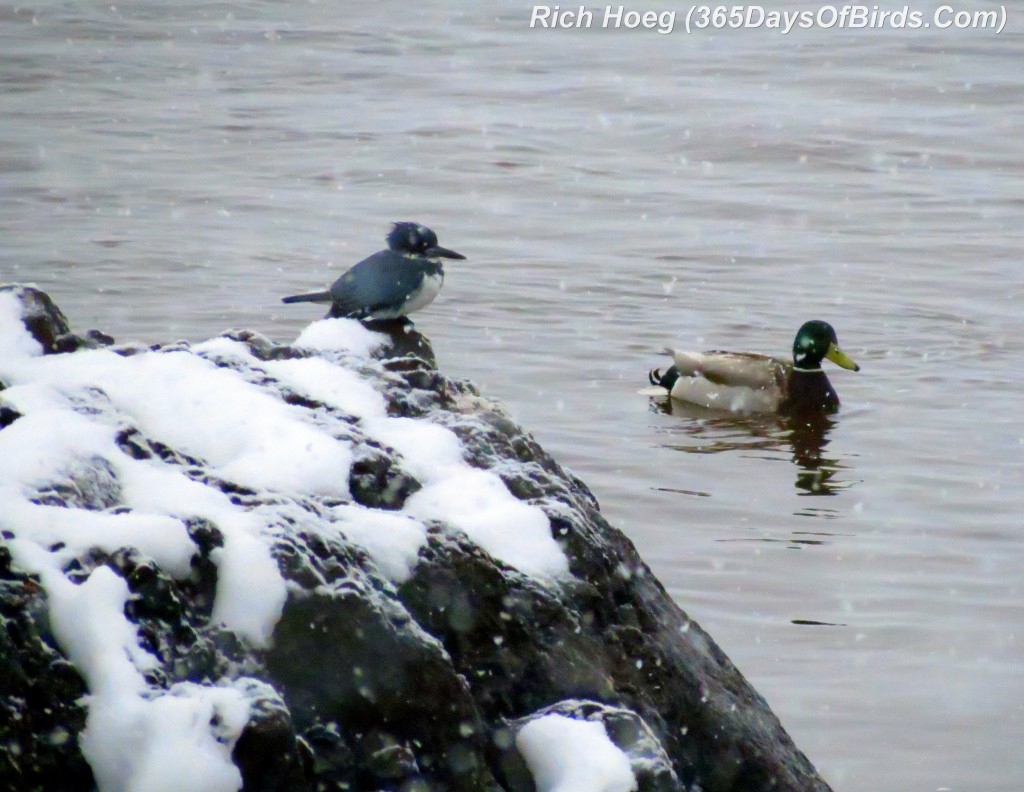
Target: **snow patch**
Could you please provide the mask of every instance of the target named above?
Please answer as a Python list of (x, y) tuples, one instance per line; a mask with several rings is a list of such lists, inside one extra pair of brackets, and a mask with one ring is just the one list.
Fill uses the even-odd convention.
[(515, 498), (495, 473), (474, 468), (464, 461), (461, 443), (453, 432), (445, 427), (408, 418), (384, 418), (365, 422), (366, 432), (402, 454), (405, 467), (425, 486), (406, 500), (404, 511), (420, 520), (441, 520), (453, 525), (495, 558), (529, 575), (550, 579), (568, 576), (568, 559), (551, 534), (550, 521), (541, 509)]
[(404, 507), (407, 512), (423, 520), (444, 520), (463, 531), (468, 537), (495, 558), (526, 574), (543, 578), (558, 578), (568, 574), (568, 561), (561, 548), (551, 535), (550, 522), (542, 510), (522, 502), (511, 495), (499, 477), (492, 473), (467, 466), (464, 470), (427, 485), (408, 499)]
[(359, 357), (368, 357), (381, 346), (390, 343), (386, 335), (369, 330), (357, 320), (341, 318), (319, 320), (304, 329), (293, 344), (297, 348), (321, 352), (328, 351), (343, 351)]
[(218, 567), (218, 578), (212, 618), (259, 646), (268, 646), (275, 625), (282, 612), (287, 595), (285, 583), (262, 535), (264, 523), (259, 514), (239, 509), (222, 490), (191, 479), (172, 466), (136, 461), (123, 457), (121, 471), (126, 501), (139, 510), (174, 515), (182, 518), (201, 517), (218, 526), (224, 538), (224, 546), (214, 551), (212, 558)]
[(404, 467), (409, 473), (422, 482), (442, 480), (469, 466), (464, 462), (462, 444), (451, 430), (435, 424), (410, 418), (385, 418), (364, 422), (365, 430), (378, 441), (396, 450), (402, 455)]
[(42, 345), (29, 333), (22, 320), (22, 304), (15, 294), (9, 291), (0, 292), (0, 359), (11, 358), (34, 357), (43, 355)]
[(346, 539), (366, 549), (382, 573), (394, 583), (400, 584), (410, 577), (417, 561), (419, 551), (426, 541), (426, 528), (423, 523), (401, 513), (370, 509), (354, 504), (342, 504), (331, 509), (338, 522), (338, 527)]
[[(98, 458), (116, 468), (121, 458), (140, 464), (125, 457), (115, 445), (112, 428), (65, 409), (28, 413), (0, 432), (0, 499), (4, 504), (0, 525), (22, 539), (28, 539), (45, 548), (63, 544), (58, 556), (66, 562), (94, 547), (113, 552), (123, 547), (135, 547), (152, 558), (173, 577), (182, 578), (189, 574), (191, 559), (196, 550), (182, 522), (163, 511), (140, 510), (124, 513), (66, 508), (35, 503), (31, 499), (47, 486), (65, 480), (77, 465), (93, 465)], [(16, 387), (3, 392), (6, 401), (25, 409)]]
[(284, 384), (313, 399), (350, 415), (366, 417), (377, 417), (387, 415), (384, 397), (360, 375), (320, 358), (315, 357), (273, 361), (261, 364), (265, 371)]
[(221, 368), (189, 352), (146, 354), (123, 359), (130, 369), (104, 383), (106, 393), (134, 418), (144, 433), (209, 464), (214, 472), (226, 479), (249, 488), (347, 497), (348, 473), (352, 460), (349, 448), (298, 417), (289, 406), (245, 381), (236, 371)]
[(630, 792), (639, 788), (627, 755), (610, 740), (602, 722), (579, 720), (556, 714), (550, 714), (531, 720), (522, 727), (516, 737), (516, 746), (530, 769), (538, 792)]

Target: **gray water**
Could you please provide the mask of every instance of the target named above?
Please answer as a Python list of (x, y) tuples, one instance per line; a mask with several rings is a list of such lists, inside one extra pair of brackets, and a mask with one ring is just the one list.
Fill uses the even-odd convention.
[[(476, 380), (594, 489), (607, 516), (630, 536), (678, 602), (716, 637), (837, 791), (934, 790), (1017, 792), (1024, 786), (1024, 694), (1021, 386), (1024, 222), (1023, 12), (1011, 6), (1006, 31), (730, 30), (710, 34), (528, 29), (528, 3), (169, 3), (141, 0), (117, 5), (44, 2), (27, 9), (0, 7), (0, 280), (33, 281), (52, 295), (78, 329), (97, 326), (124, 340), (202, 339), (229, 327), (248, 327), (287, 341), (319, 315), (317, 307), (279, 304), (281, 295), (322, 288), (358, 259), (380, 248), (391, 220), (418, 219), (469, 260), (450, 264), (445, 290), (417, 319), (446, 373)], [(809, 318), (829, 319), (862, 372), (829, 371), (844, 409), (809, 436), (773, 420), (745, 420), (664, 407), (636, 393), (665, 345), (788, 353), (797, 325)], [(939, 4), (923, 0), (912, 7), (929, 15)], [(999, 8), (965, 1), (957, 9)]]

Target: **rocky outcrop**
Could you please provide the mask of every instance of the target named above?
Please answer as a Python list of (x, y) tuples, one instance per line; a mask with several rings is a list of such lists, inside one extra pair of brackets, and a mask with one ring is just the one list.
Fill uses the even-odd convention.
[[(208, 345), (119, 346), (99, 332), (76, 335), (45, 293), (14, 286), (25, 324), (44, 355), (191, 356), (287, 408), (287, 413), (351, 451), (340, 485), (295, 492), (255, 485), (233, 468), (178, 446), (101, 387), (76, 391), (75, 416), (103, 416), (117, 449), (68, 463), (59, 478), (32, 487), (27, 503), (115, 520), (142, 512), (125, 467), (132, 462), (171, 471), (225, 503), (183, 518), (189, 503), (174, 511), (191, 549), (186, 569), (176, 570), (144, 547), (43, 547), (77, 587), (103, 567), (128, 586), (123, 614), (137, 636), (143, 701), (214, 700), (210, 739), (230, 757), (245, 790), (533, 790), (535, 782), (516, 746), (522, 726), (549, 713), (602, 724), (611, 742), (626, 754), (640, 790), (732, 791), (828, 789), (765, 703), (707, 634), (673, 602), (625, 536), (605, 521), (591, 492), (470, 383), (447, 378), (434, 367), (428, 342), (405, 325), (382, 327), (389, 339), (368, 355), (334, 353), (275, 343), (255, 332), (233, 332)], [(16, 553), (0, 548), (0, 707), (0, 776), (9, 789), (91, 790), (97, 781), (82, 749), (82, 732), (102, 734), (83, 696), (97, 671), (77, 673), (51, 600), (46, 568), (26, 569), (25, 523), (0, 513), (0, 524)], [(455, 433), (465, 470), (493, 473), (518, 502), (542, 511), (567, 569), (541, 574), (505, 555), (464, 521), (424, 507), (437, 483), (371, 423), (398, 417)], [(236, 625), (222, 600), (230, 556), (241, 540), (228, 519), (259, 519), (259, 536), (285, 583), (269, 641)], [(384, 418), (370, 419), (288, 379), (274, 362), (319, 358), (357, 375), (383, 397)], [(0, 392), (0, 448), (34, 404)], [(373, 549), (407, 524), (423, 532), (410, 557)], [(28, 365), (7, 376), (0, 366), (0, 387), (23, 385)], [(466, 513), (486, 517), (487, 502)], [(232, 724), (236, 705), (245, 718)]]

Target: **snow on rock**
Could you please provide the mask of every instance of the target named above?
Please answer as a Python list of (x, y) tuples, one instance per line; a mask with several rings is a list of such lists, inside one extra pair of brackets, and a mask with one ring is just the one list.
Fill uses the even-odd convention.
[(0, 292), (0, 359), (13, 359), (39, 356), (43, 354), (43, 346), (27, 329), (23, 320), (23, 306), (22, 301), (14, 291)]
[(515, 721), (515, 743), (530, 771), (538, 791), (555, 790), (562, 792), (589, 789), (599, 790), (638, 789), (655, 791), (677, 789), (680, 784), (669, 757), (652, 729), (638, 714), (628, 709), (588, 700), (565, 699)]
[(114, 364), (105, 370), (90, 369), (90, 384), (99, 387), (149, 435), (189, 455), (205, 460), (212, 472), (244, 487), (347, 497), (347, 470), (351, 462), (350, 449), (294, 415), (291, 409), (274, 396), (252, 386), (233, 370), (223, 369), (189, 351), (171, 352), (123, 357), (104, 352)]
[(466, 533), (469, 538), (494, 557), (527, 574), (540, 579), (558, 578), (568, 574), (568, 560), (551, 534), (548, 518), (542, 511), (515, 499), (498, 476), (488, 471), (466, 468), (429, 484), (409, 498), (406, 508), (411, 514), (425, 520), (446, 520)]
[[(219, 349), (260, 368), (296, 392), (348, 414), (358, 416), (365, 434), (400, 453), (403, 466), (425, 486), (406, 503), (405, 512), (421, 520), (443, 520), (464, 532), (492, 556), (527, 574), (545, 578), (556, 578), (568, 574), (567, 558), (552, 536), (548, 519), (540, 509), (526, 504), (512, 495), (496, 474), (472, 468), (463, 458), (463, 445), (450, 429), (417, 419), (387, 416), (384, 397), (357, 374), (319, 357), (257, 362), (241, 343), (227, 341), (232, 347), (206, 342), (195, 349), (200, 352)], [(342, 340), (351, 345), (349, 320), (325, 320), (316, 324), (328, 328), (339, 323), (346, 330)], [(359, 542), (351, 530), (349, 539)], [(388, 564), (392, 573), (396, 569), (393, 563)]]
[(579, 720), (552, 713), (530, 721), (517, 734), (516, 745), (533, 775), (538, 792), (630, 792), (637, 789), (637, 781), (631, 769), (629, 759), (609, 738), (604, 726), (599, 722)]
[[(123, 457), (119, 460), (126, 502), (135, 509), (149, 513), (174, 515), (179, 518), (200, 517), (219, 527), (224, 537), (223, 547), (215, 553), (218, 567), (217, 593), (212, 617), (245, 637), (257, 646), (266, 646), (283, 607), (286, 595), (285, 583), (262, 535), (266, 525), (258, 513), (239, 509), (220, 488), (192, 479), (174, 466), (131, 460)], [(128, 543), (146, 552), (146, 545)], [(175, 571), (161, 563), (161, 567), (170, 572)], [(189, 539), (190, 550), (196, 550)], [(161, 558), (153, 556), (159, 564)]]
[(366, 379), (353, 371), (341, 367), (321, 358), (298, 358), (285, 360), (269, 361), (264, 364), (264, 370), (279, 381), (299, 393), (304, 393), (311, 398), (337, 409), (344, 413), (362, 418), (375, 418), (384, 416), (386, 412), (384, 399)]
[[(99, 566), (81, 583), (72, 582), (61, 568), (94, 547), (112, 553), (124, 547), (136, 548), (174, 578), (186, 578), (197, 549), (186, 528), (186, 519), (204, 518), (222, 533), (223, 543), (210, 554), (217, 567), (216, 598), (211, 617), (259, 647), (268, 645), (286, 600), (285, 580), (271, 554), (274, 534), (291, 505), (272, 502), (304, 497), (335, 499), (320, 527), (334, 525), (340, 537), (369, 551), (384, 577), (398, 583), (408, 578), (427, 535), (422, 519), (444, 520), (478, 538), (486, 549), (528, 574), (565, 574), (567, 565), (542, 512), (515, 499), (495, 475), (471, 469), (462, 459), (460, 443), (449, 430), (402, 418), (388, 418), (384, 399), (360, 374), (318, 357), (259, 361), (244, 343), (226, 338), (150, 350), (84, 349), (72, 355), (47, 355), (22, 322), (22, 304), (12, 292), (0, 292), (0, 377), (3, 403), (19, 417), (0, 434), (0, 525), (10, 536), (15, 563), (40, 576), (50, 600), (50, 616), (59, 644), (85, 676), (91, 696), (82, 747), (102, 790), (237, 789), (242, 781), (228, 754), (229, 741), (210, 735), (211, 715), (233, 704), (226, 688), (178, 684), (159, 694), (142, 676), (159, 664), (140, 644), (134, 627), (124, 616), (128, 584), (107, 566)], [(297, 392), (364, 424), (366, 434), (400, 451), (409, 469), (435, 486), (405, 514), (370, 509), (350, 502), (349, 478), (353, 460), (350, 423), (292, 406), (283, 396)], [(387, 340), (350, 320), (324, 320), (309, 327), (295, 344), (298, 349), (339, 351), (363, 357)], [(139, 456), (117, 442), (128, 431), (138, 434), (161, 453)], [(271, 502), (247, 509), (232, 493), (265, 493)]]
[[(105, 729), (93, 739), (90, 730), (84, 735), (83, 747), (95, 770), (98, 764), (115, 774), (128, 763), (124, 788), (140, 792), (175, 792), (188, 789), (198, 792), (233, 792), (243, 787), (239, 768), (231, 761), (231, 749), (249, 718), (249, 705), (240, 692), (233, 688), (180, 683), (174, 686), (164, 695), (141, 701), (132, 736), (139, 750), (126, 757), (128, 745), (121, 744), (120, 756), (111, 757), (113, 766), (92, 759), (91, 754), (98, 758), (111, 748), (109, 729)], [(124, 782), (118, 777), (110, 778), (104, 783), (103, 775), (99, 774), (101, 789), (117, 788)], [(113, 718), (123, 719), (123, 712), (112, 712)]]
[(416, 563), (420, 549), (427, 542), (426, 525), (405, 514), (366, 508), (357, 504), (340, 504), (332, 509), (333, 516), (338, 519), (336, 525), (341, 535), (347, 540), (367, 549), (382, 573), (393, 582), (401, 583), (409, 578)]
[(86, 680), (90, 693), (88, 721), (80, 745), (101, 790), (131, 790), (135, 792), (158, 792), (185, 789), (207, 792), (234, 792), (241, 787), (241, 777), (230, 757), (230, 748), (248, 719), (248, 705), (238, 690), (189, 684), (177, 685), (164, 692), (149, 689), (141, 672), (155, 668), (158, 660), (140, 646), (136, 628), (125, 617), (125, 605), (130, 593), (126, 581), (104, 565), (96, 569), (84, 582), (76, 585), (65, 576), (55, 556), (30, 540), (13, 540), (10, 545), (15, 561), (23, 568), (39, 575), (50, 599), (50, 623), (59, 642)]
[[(427, 485), (405, 507), (412, 520), (386, 523), (398, 527), (392, 542), (378, 518), (349, 523), (347, 536), (379, 557), (384, 575), (398, 582), (405, 578), (425, 535), (422, 520), (443, 520), (463, 531), (495, 557), (526, 573), (551, 578), (567, 574), (566, 557), (552, 537), (545, 513), (514, 498), (495, 474), (470, 468), (462, 459), (461, 443), (449, 429), (416, 420), (387, 417), (385, 399), (358, 373), (318, 357), (259, 361), (244, 343), (222, 337), (193, 346), (125, 354), (105, 349), (45, 357), (18, 318), (19, 302), (4, 292), (2, 326), (9, 330), (4, 344), (12, 353), (0, 363), (5, 402), (25, 416), (0, 437), (0, 461), (5, 487), (18, 487), (5, 516), (7, 530), (47, 545), (63, 542), (66, 557), (93, 546), (110, 550), (134, 545), (177, 577), (187, 574), (194, 549), (181, 520), (192, 515), (209, 519), (223, 532), (225, 541), (216, 558), (220, 574), (215, 617), (257, 645), (267, 644), (285, 599), (285, 585), (270, 555), (267, 526), (275, 516), (239, 508), (221, 488), (154, 459), (136, 460), (119, 448), (114, 439), (126, 425), (199, 465), (214, 479), (245, 490), (349, 499), (349, 474), (353, 461), (348, 425), (313, 419), (282, 399), (283, 391), (298, 393), (361, 421), (366, 435), (397, 450), (409, 471)], [(35, 487), (48, 478), (59, 478), (76, 459), (101, 459), (115, 472), (121, 499), (102, 510), (83, 513), (31, 503)], [(306, 329), (296, 346), (363, 354), (382, 345), (386, 337), (350, 320), (323, 320)]]
[[(187, 516), (203, 516), (215, 522), (226, 537), (220, 560), (226, 586), (219, 592), (218, 611), (229, 626), (258, 645), (267, 642), (284, 601), (284, 584), (265, 542), (256, 541), (260, 528), (219, 489), (187, 476), (181, 465), (169, 465), (154, 457), (140, 461), (118, 446), (116, 438), (129, 428), (188, 458), (205, 459), (210, 474), (241, 486), (347, 493), (348, 448), (289, 415), (287, 406), (253, 389), (238, 377), (188, 352), (152, 352), (123, 356), (107, 350), (89, 350), (70, 355), (8, 357), (0, 361), (0, 379), (7, 384), (2, 400), (23, 416), (0, 435), (0, 488), (9, 498), (0, 520), (4, 528), (20, 538), (35, 538), (42, 547), (62, 543), (69, 554), (91, 546), (112, 550), (125, 546), (138, 547), (174, 576), (186, 576), (195, 550), (182, 521)], [(114, 476), (107, 490), (112, 503), (84, 503), (79, 510), (37, 505), (39, 490), (86, 460), (102, 460)]]
[[(292, 391), (360, 419), (363, 433), (400, 453), (403, 467), (426, 486), (407, 501), (404, 511), (421, 520), (444, 520), (467, 535), (491, 555), (526, 574), (555, 579), (568, 573), (567, 558), (552, 536), (548, 519), (541, 509), (526, 504), (512, 495), (496, 474), (472, 468), (464, 459), (463, 445), (451, 430), (419, 419), (388, 417), (384, 397), (357, 373), (321, 358), (298, 358), (258, 362), (245, 345), (226, 339), (216, 339), (193, 347), (199, 353), (220, 353), (272, 376)], [(330, 319), (316, 323), (317, 331), (313, 334), (308, 327), (299, 340), (308, 334), (334, 343), (326, 349), (376, 348), (366, 336), (377, 336), (351, 320)], [(376, 541), (372, 547), (360, 542), (369, 549), (378, 548), (388, 556), (389, 577), (398, 572), (390, 548)], [(349, 539), (358, 542), (355, 529), (349, 529)]]
[(26, 287), (0, 287), (0, 662), (0, 769), (14, 771), (17, 788), (151, 792), (160, 790), (445, 789), (453, 792), (630, 789), (646, 792), (731, 792), (775, 788), (803, 792), (829, 792), (764, 703), (706, 634), (673, 603), (626, 538), (605, 521), (592, 494), (504, 412), (470, 385), (439, 373), (428, 340), (400, 322), (374, 333), (350, 319), (315, 322), (291, 346), (242, 330), (192, 345), (119, 346), (98, 330), (76, 335), (46, 294)]
[(562, 550), (552, 536), (548, 518), (541, 510), (514, 497), (495, 473), (474, 468), (463, 461), (462, 445), (457, 436), (447, 428), (407, 418), (386, 418), (367, 422), (368, 433), (400, 452), (408, 468), (425, 486), (408, 499), (405, 510), (421, 520), (447, 520), (494, 557), (527, 574), (543, 578), (557, 578), (568, 574), (568, 562)]
[[(107, 498), (119, 491), (115, 464), (128, 472), (143, 464), (125, 456), (116, 446), (112, 427), (97, 423), (69, 409), (45, 409), (29, 411), (30, 400), (20, 398), (19, 387), (4, 390), (4, 400), (26, 413), (0, 435), (0, 498), (5, 503), (0, 522), (17, 535), (44, 547), (63, 544), (59, 553), (66, 561), (94, 546), (113, 551), (125, 546), (138, 547), (176, 577), (187, 576), (195, 549), (182, 522), (162, 510), (139, 509), (124, 513), (108, 511), (104, 506), (119, 506), (121, 498), (107, 504), (91, 502), (90, 497), (103, 497), (104, 491), (98, 485), (93, 493), (76, 467), (94, 477), (105, 468), (111, 478), (106, 487)], [(72, 509), (49, 505), (41, 497), (55, 482), (71, 482), (74, 495), (84, 508)]]
[(359, 357), (366, 357), (388, 342), (386, 335), (368, 330), (361, 322), (351, 319), (336, 318), (318, 321), (311, 324), (299, 335), (294, 344), (296, 348), (318, 352), (344, 351)]

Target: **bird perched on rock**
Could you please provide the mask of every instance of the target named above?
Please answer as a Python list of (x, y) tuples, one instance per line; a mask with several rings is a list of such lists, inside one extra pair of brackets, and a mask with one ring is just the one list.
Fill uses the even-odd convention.
[(332, 304), (327, 317), (346, 317), (367, 320), (385, 320), (403, 317), (428, 305), (440, 291), (444, 276), (441, 259), (466, 259), (462, 254), (439, 246), (436, 234), (430, 229), (416, 222), (396, 222), (386, 238), (388, 249), (380, 251), (359, 262), (337, 279), (328, 290), (282, 298), (284, 303), (310, 302)]
[(803, 324), (797, 333), (793, 345), (793, 362), (757, 353), (716, 351), (701, 353), (666, 349), (674, 364), (663, 372), (656, 368), (649, 373), (649, 380), (654, 387), (640, 391), (647, 395), (665, 395), (701, 406), (738, 412), (772, 413), (777, 412), (832, 412), (839, 408), (839, 398), (821, 367), (822, 359), (828, 359), (843, 368), (858, 371), (860, 367), (840, 349), (834, 328), (825, 321), (813, 320)]

